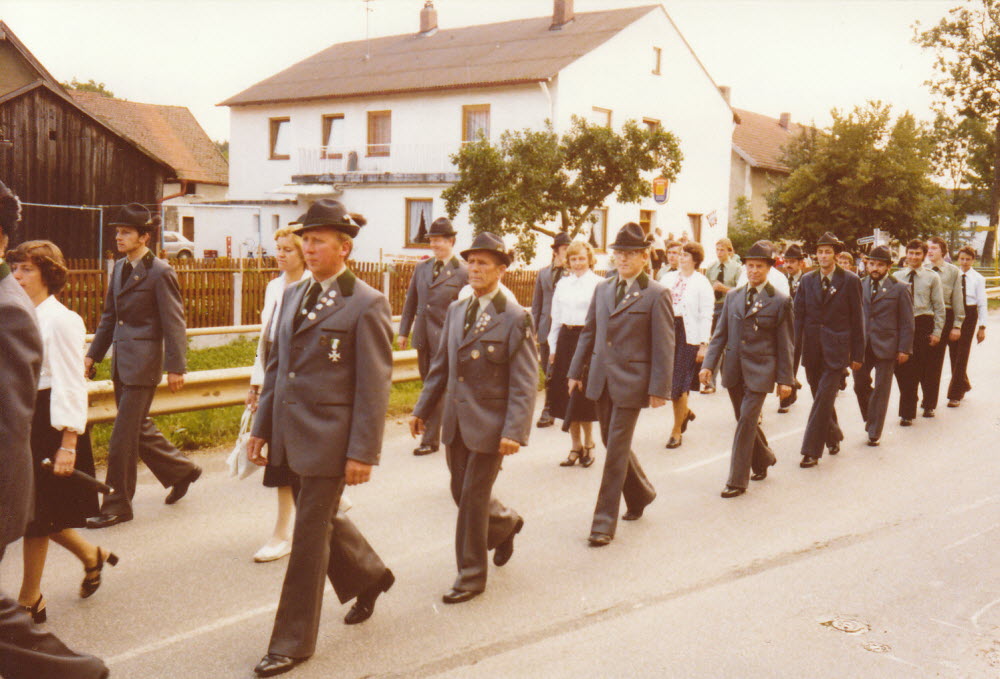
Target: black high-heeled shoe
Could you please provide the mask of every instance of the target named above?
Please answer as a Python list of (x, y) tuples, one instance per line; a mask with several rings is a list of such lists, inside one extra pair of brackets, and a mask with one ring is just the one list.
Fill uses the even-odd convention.
[(696, 417), (695, 412), (689, 410), (681, 426), (681, 430), (682, 434), (685, 433), (689, 422), (695, 421)]
[(85, 567), (85, 576), (81, 584), (80, 593), (80, 598), (87, 598), (94, 594), (100, 586), (102, 581), (102, 572), (105, 561), (112, 567), (117, 565), (119, 558), (113, 553), (108, 552), (106, 556), (102, 550), (98, 547), (97, 565), (93, 567)]
[(575, 465), (577, 461), (581, 458), (581, 451), (577, 450), (571, 450), (567, 458), (563, 461), (559, 463), (560, 466), (565, 467), (570, 467)]
[(594, 445), (589, 447), (585, 447), (579, 461), (581, 466), (585, 468), (589, 467), (593, 464), (595, 460), (591, 452), (594, 448)]
[(38, 600), (31, 606), (21, 605), (22, 610), (26, 611), (31, 617), (35, 624), (41, 624), (46, 622), (47, 618), (46, 608), (43, 606), (44, 598), (40, 592)]

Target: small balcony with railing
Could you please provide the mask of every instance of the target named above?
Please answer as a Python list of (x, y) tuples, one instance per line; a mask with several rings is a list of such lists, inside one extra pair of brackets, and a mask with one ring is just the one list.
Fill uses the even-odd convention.
[(354, 146), (347, 145), (335, 148), (327, 147), (304, 147), (298, 149), (298, 174), (292, 176), (293, 183), (321, 183), (325, 182), (367, 184), (426, 183), (451, 183), (458, 179), (457, 169), (451, 158), (459, 149), (457, 144), (413, 144), (391, 143), (387, 144), (361, 144)]

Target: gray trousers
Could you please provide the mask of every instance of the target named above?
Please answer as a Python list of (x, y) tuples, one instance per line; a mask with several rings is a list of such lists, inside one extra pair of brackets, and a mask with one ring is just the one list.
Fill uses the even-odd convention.
[(186, 478), (197, 466), (181, 453), (162, 435), (148, 415), (156, 387), (125, 385), (116, 379), (113, 383), (118, 410), (109, 444), (108, 466), (106, 483), (114, 489), (113, 493), (105, 495), (100, 513), (132, 516), (132, 499), (135, 495), (138, 462), (140, 458), (164, 487), (170, 487)]
[[(717, 360), (713, 369), (707, 385), (706, 386), (716, 390), (717, 384), (717, 377), (722, 367), (725, 356), (725, 349), (723, 348), (718, 360)], [(721, 314), (722, 307), (717, 304), (713, 311), (713, 314), (711, 328), (711, 332), (713, 335)]]
[(746, 489), (748, 485), (751, 469), (756, 473), (761, 473), (776, 462), (776, 458), (769, 446), (766, 437), (759, 425), (760, 415), (767, 393), (747, 390), (741, 385), (729, 388), (729, 394), (737, 420), (737, 426), (733, 442), (730, 471), (727, 486)]
[(591, 529), (592, 533), (614, 536), (620, 510), (620, 504), (623, 496), (628, 510), (639, 511), (655, 499), (656, 491), (645, 475), (631, 447), (635, 427), (641, 409), (620, 407), (614, 405), (606, 388), (597, 402), (597, 407), (602, 439), (606, 449), (606, 457)]
[(824, 445), (832, 446), (840, 442), (844, 437), (837, 420), (835, 402), (843, 375), (843, 369), (828, 369), (820, 359), (815, 363), (805, 366), (807, 379), (813, 396), (813, 402), (808, 419), (801, 449), (802, 456), (818, 458), (822, 457)]
[(379, 582), (387, 568), (360, 532), (344, 514), (337, 511), (344, 486), (344, 477), (301, 477), (291, 551), (278, 606), (268, 652), (296, 658), (307, 658), (314, 654), (320, 621), (325, 578), (329, 579), (341, 603), (345, 603)]
[[(421, 445), (427, 445), (437, 450), (440, 446), (440, 436), (442, 424), (442, 418), (444, 399), (439, 399), (432, 409), (428, 417), (425, 421), (425, 430), (422, 436)], [(435, 352), (436, 347), (426, 347), (417, 350), (418, 368), (421, 379), (425, 379)]]
[[(886, 359), (875, 358), (870, 346), (866, 350), (864, 362), (860, 370), (853, 372), (854, 391), (857, 397), (861, 413), (866, 423), (866, 430), (870, 439), (880, 439), (887, 412), (896, 360), (892, 358)], [(875, 373), (874, 389), (872, 383), (872, 373), (873, 369)]]
[(447, 446), (446, 453), (448, 467), (450, 474), (450, 488), (452, 496), (458, 507), (455, 546), (458, 574), (453, 586), (454, 590), (480, 592), (485, 591), (488, 569), (488, 551), (493, 549), (511, 535), (521, 517), (492, 496), (492, 487), (501, 468), (503, 457), (495, 452), (484, 453), (473, 451), (466, 446), (459, 430), (451, 444)]

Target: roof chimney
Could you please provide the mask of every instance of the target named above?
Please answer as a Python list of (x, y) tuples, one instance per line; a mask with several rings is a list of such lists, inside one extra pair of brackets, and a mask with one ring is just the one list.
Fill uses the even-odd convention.
[(437, 12), (433, 4), (433, 0), (426, 0), (425, 4), (420, 13), (420, 31), (419, 35), (424, 36), (428, 36), (436, 32), (438, 27), (437, 18)]
[(790, 113), (784, 112), (780, 114), (779, 121), (779, 126), (787, 130), (790, 128), (790, 124), (791, 122), (790, 117)]
[(553, 21), (549, 30), (559, 30), (564, 26), (574, 20), (574, 5), (573, 0), (554, 0)]
[(731, 103), (730, 98), (731, 100), (731, 87), (723, 85), (718, 88), (721, 95), (727, 104)]

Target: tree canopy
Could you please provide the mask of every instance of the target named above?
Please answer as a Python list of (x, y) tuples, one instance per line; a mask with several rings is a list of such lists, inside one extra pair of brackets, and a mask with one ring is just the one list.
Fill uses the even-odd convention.
[(772, 234), (813, 243), (826, 231), (831, 231), (850, 245), (878, 228), (903, 241), (913, 237), (935, 233), (951, 223), (953, 212), (943, 188), (932, 182), (934, 138), (907, 112), (893, 121), (890, 107), (879, 102), (870, 102), (864, 107), (857, 107), (850, 113), (832, 111), (833, 123), (828, 131), (806, 130), (789, 145), (783, 158), (792, 171), (768, 196)]
[(65, 88), (80, 91), (96, 93), (109, 98), (114, 98), (114, 93), (106, 87), (104, 82), (97, 83), (93, 78), (85, 82), (80, 82), (75, 77), (69, 82), (64, 82), (60, 84)]
[[(652, 173), (674, 181), (680, 171), (683, 156), (675, 135), (656, 126), (639, 125), (635, 120), (626, 121), (620, 132), (573, 116), (571, 129), (559, 138), (548, 120), (544, 130), (504, 131), (496, 145), (484, 138), (466, 144), (451, 158), (459, 170), (459, 180), (442, 193), (449, 216), (454, 217), (463, 204), (468, 203), (473, 230), (516, 235), (518, 252), (528, 259), (534, 255), (537, 234), (554, 236), (557, 231), (565, 231), (572, 236), (582, 233), (589, 234), (596, 220), (594, 213), (612, 194), (619, 202), (634, 203), (651, 194)], [(555, 229), (546, 226), (557, 219), (560, 225)]]

